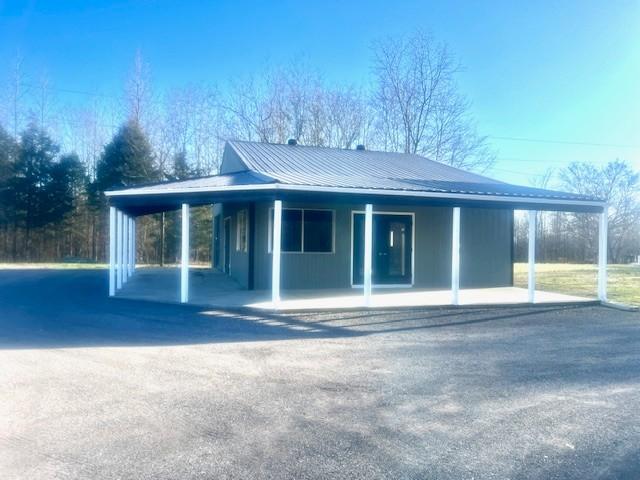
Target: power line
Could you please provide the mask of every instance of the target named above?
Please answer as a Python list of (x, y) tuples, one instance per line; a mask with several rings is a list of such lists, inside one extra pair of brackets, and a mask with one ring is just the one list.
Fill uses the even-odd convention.
[[(505, 157), (499, 157), (495, 159), (498, 161), (513, 162), (519, 162), (542, 163), (551, 165), (555, 164), (566, 163), (570, 163), (575, 162), (581, 160), (563, 159), (547, 159), (537, 158), (539, 159), (531, 158)], [(598, 159), (594, 160), (588, 160), (589, 163), (607, 163), (611, 160), (605, 159)]]
[(514, 141), (533, 143), (546, 143), (550, 144), (573, 145), (600, 147), (630, 148), (636, 149), (640, 147), (640, 145), (628, 144), (601, 143), (595, 142), (573, 141), (560, 140), (542, 139), (534, 138), (516, 137), (500, 136), (488, 135), (487, 138), (499, 140)]
[(540, 174), (528, 173), (519, 171), (515, 171), (506, 169), (496, 168), (492, 168), (491, 171), (498, 172), (502, 172), (506, 173), (519, 175), (527, 177), (541, 177), (541, 178), (545, 176), (545, 174)]
[[(119, 97), (112, 95), (105, 94), (93, 92), (71, 89), (62, 88), (50, 85), (43, 88), (53, 90), (60, 92), (79, 95), (90, 96), (112, 99), (119, 100)], [(22, 85), (26, 87), (35, 89), (42, 88), (42, 86), (33, 84), (28, 82), (22, 82)]]

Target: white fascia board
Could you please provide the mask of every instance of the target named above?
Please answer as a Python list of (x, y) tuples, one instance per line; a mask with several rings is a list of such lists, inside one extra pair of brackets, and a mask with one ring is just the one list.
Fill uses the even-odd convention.
[(106, 196), (111, 197), (149, 195), (159, 196), (173, 194), (204, 193), (213, 193), (241, 191), (247, 192), (268, 190), (277, 191), (286, 191), (328, 193), (364, 195), (373, 195), (395, 197), (408, 197), (459, 200), (511, 203), (517, 202), (524, 204), (538, 205), (543, 204), (565, 206), (586, 206), (602, 208), (606, 207), (606, 202), (589, 200), (576, 200), (553, 198), (542, 198), (513, 195), (470, 194), (466, 193), (431, 192), (408, 190), (400, 190), (342, 187), (311, 186), (307, 185), (279, 184), (261, 184), (257, 185), (243, 185), (212, 187), (178, 188), (165, 190), (147, 190), (142, 187), (134, 191), (128, 190), (105, 192)]
[(607, 202), (586, 200), (566, 200), (555, 198), (541, 198), (512, 195), (468, 194), (464, 193), (430, 192), (407, 190), (396, 190), (374, 189), (342, 187), (300, 186), (301, 185), (278, 184), (273, 186), (281, 190), (306, 191), (328, 193), (340, 193), (370, 195), (393, 196), (406, 196), (424, 198), (436, 198), (449, 199), (489, 201), (511, 203), (515, 202), (537, 204), (548, 204), (605, 207)]

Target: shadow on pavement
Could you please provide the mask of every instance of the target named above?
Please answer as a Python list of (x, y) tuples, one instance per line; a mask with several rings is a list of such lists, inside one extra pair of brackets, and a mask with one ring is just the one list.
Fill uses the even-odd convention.
[(385, 333), (447, 328), (499, 321), (503, 322), (560, 310), (560, 308), (529, 309), (415, 310), (363, 312), (334, 312), (283, 314), (212, 310), (200, 307), (107, 298), (105, 272), (100, 270), (24, 270), (0, 272), (0, 348), (5, 349), (145, 345), (168, 345), (285, 340), (292, 339), (350, 337)]

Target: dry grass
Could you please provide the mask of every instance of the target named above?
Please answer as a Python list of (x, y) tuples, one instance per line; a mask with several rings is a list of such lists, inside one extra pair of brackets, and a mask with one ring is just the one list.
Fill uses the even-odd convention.
[(57, 263), (44, 262), (42, 263), (0, 263), (0, 270), (13, 270), (36, 269), (106, 269), (108, 265), (101, 263), (65, 263), (61, 262)]
[[(588, 297), (597, 297), (597, 266), (588, 264), (536, 264), (536, 284), (538, 289), (542, 290)], [(608, 265), (608, 296), (611, 301), (632, 305), (640, 305), (640, 265)], [(514, 267), (514, 284), (519, 287), (527, 287), (527, 263), (517, 263)]]
[[(0, 263), (0, 270), (13, 270), (36, 269), (68, 269), (72, 270), (77, 269), (86, 269), (90, 270), (99, 269), (107, 269), (108, 265), (104, 263), (77, 263), (71, 262), (67, 263), (61, 262), (56, 263), (52, 262), (32, 263)], [(199, 262), (190, 262), (190, 268), (208, 268), (210, 264)], [(136, 268), (158, 267), (158, 265), (137, 264)], [(165, 267), (170, 268), (176, 268), (180, 266), (179, 264), (166, 264)]]

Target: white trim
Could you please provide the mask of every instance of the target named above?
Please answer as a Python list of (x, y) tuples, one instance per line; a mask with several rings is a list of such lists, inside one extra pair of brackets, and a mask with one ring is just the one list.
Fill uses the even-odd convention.
[(163, 190), (146, 190), (142, 187), (135, 190), (128, 190), (105, 192), (106, 196), (110, 197), (148, 195), (163, 195), (189, 193), (207, 193), (262, 190), (283, 191), (292, 191), (372, 195), (403, 197), (434, 198), (479, 201), (488, 201), (506, 203), (534, 204), (535, 205), (544, 204), (566, 206), (588, 206), (604, 208), (607, 203), (602, 201), (561, 199), (557, 198), (539, 198), (515, 195), (499, 195), (462, 193), (430, 192), (407, 190), (397, 190), (347, 187), (334, 187), (282, 184), (261, 184), (259, 185), (244, 185), (213, 187), (182, 188)]
[(274, 203), (273, 243), (272, 262), (272, 280), (271, 284), (272, 294), (272, 305), (277, 308), (280, 302), (280, 291), (281, 269), (281, 248), (282, 218), (282, 200), (275, 200)]
[(537, 212), (531, 209), (528, 213), (529, 232), (528, 230), (528, 301), (531, 303), (535, 303), (536, 276), (535, 267), (536, 238), (537, 224)]
[(114, 296), (116, 289), (116, 238), (117, 233), (116, 228), (116, 208), (112, 205), (109, 209), (109, 296)]
[(189, 205), (185, 203), (182, 204), (181, 225), (181, 265), (180, 298), (180, 303), (187, 303), (189, 296), (189, 243), (190, 245), (189, 236), (190, 234), (189, 229), (190, 225), (189, 218)]
[(460, 207), (454, 207), (452, 210), (452, 245), (451, 268), (451, 296), (453, 305), (459, 305), (460, 275), (460, 245), (461, 223), (461, 211)]
[[(302, 210), (301, 219), (302, 224), (301, 243), (301, 251), (287, 251), (281, 250), (281, 254), (290, 254), (297, 255), (301, 254), (310, 255), (326, 255), (335, 254), (336, 222), (336, 210), (327, 208), (297, 207), (283, 207), (283, 212), (286, 210)], [(331, 251), (325, 252), (304, 251), (304, 214), (305, 210), (310, 211), (328, 211), (332, 213), (332, 244)], [(273, 230), (272, 217), (273, 207), (270, 207), (268, 211), (267, 250), (267, 254), (272, 254), (272, 234)]]
[(607, 259), (608, 253), (607, 249), (608, 233), (608, 208), (605, 207), (604, 211), (600, 214), (599, 225), (599, 237), (598, 260), (598, 297), (600, 301), (605, 302), (607, 301)]
[[(373, 211), (373, 215), (391, 215), (412, 216), (412, 239), (411, 262), (412, 273), (411, 278), (411, 283), (401, 284), (378, 284), (372, 283), (372, 288), (409, 288), (414, 286), (415, 282), (415, 255), (416, 233), (416, 229), (415, 212), (407, 211)], [(350, 235), (351, 239), (350, 258), (350, 284), (352, 288), (363, 288), (363, 284), (357, 284), (353, 283), (354, 251), (354, 219), (356, 214), (365, 214), (365, 210), (351, 210), (351, 220)]]

